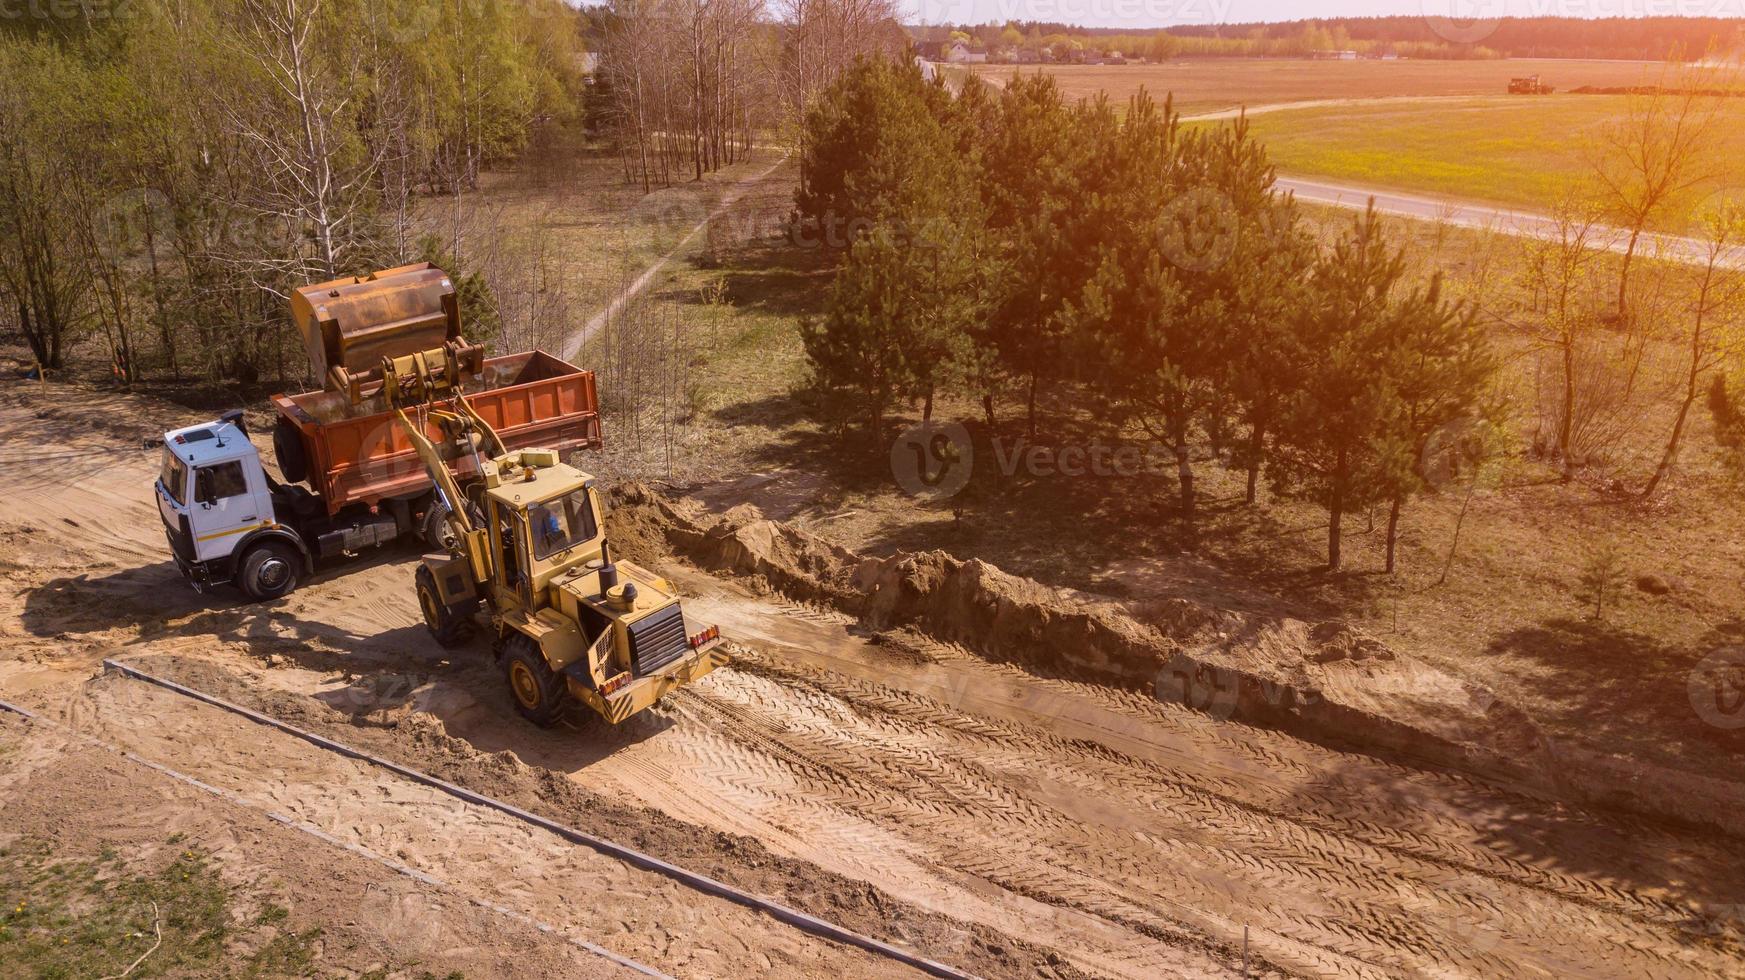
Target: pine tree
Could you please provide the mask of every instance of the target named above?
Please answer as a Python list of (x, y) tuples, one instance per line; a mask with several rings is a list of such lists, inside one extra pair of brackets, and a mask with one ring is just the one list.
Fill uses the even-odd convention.
[[(882, 441), (887, 413), (898, 399), (920, 398), (929, 417), (938, 389), (985, 370), (970, 332), (983, 318), (986, 264), (981, 207), (968, 162), (956, 151), (949, 106), (939, 88), (925, 84), (913, 67), (864, 63), (835, 86), (814, 118), (839, 118), (844, 111), (861, 113), (847, 129), (821, 131), (812, 145), (820, 161), (851, 165), (844, 174), (816, 172), (801, 205), (820, 207), (813, 220), (829, 220), (837, 190), (854, 200), (853, 239), (827, 299), (825, 316), (802, 326), (802, 339), (812, 366), (814, 387), (830, 405), (864, 415), (873, 441)], [(847, 131), (861, 142), (853, 146), (835, 139)]]
[(1225, 318), (1207, 327), (1216, 332), (1221, 370), (1218, 383), (1227, 425), (1247, 430), (1233, 456), (1246, 471), (1245, 504), (1257, 502), (1259, 482), (1285, 399), (1294, 384), (1301, 361), (1294, 327), (1307, 295), (1307, 280), (1316, 260), (1316, 243), (1302, 224), (1294, 199), (1275, 192), (1275, 174), (1263, 146), (1252, 139), (1244, 116), (1220, 134), (1216, 154), (1222, 161), (1219, 189), (1230, 199), (1238, 235), (1231, 260), (1223, 267), (1223, 288), (1231, 297)]
[(1398, 531), (1403, 507), (1411, 496), (1427, 488), (1423, 464), (1432, 439), (1464, 420), (1472, 418), (1496, 368), (1483, 328), (1471, 311), (1443, 300), (1439, 274), (1427, 286), (1399, 300), (1390, 313), (1389, 343), (1395, 348), (1390, 379), (1397, 392), (1397, 408), (1382, 456), (1388, 463), (1384, 479), (1389, 491), (1389, 515), (1386, 534), (1386, 572), (1395, 572)]
[(1388, 248), (1373, 206), (1317, 264), (1311, 279), (1311, 294), (1298, 323), (1302, 368), (1281, 417), (1281, 446), (1272, 471), (1282, 493), (1318, 500), (1329, 512), (1327, 569), (1341, 570), (1343, 515), (1381, 501), (1388, 491), (1387, 466), (1398, 461), (1385, 443), (1400, 406), (1391, 376), (1390, 294), (1406, 272), (1402, 257)]
[(1107, 402), (1105, 417), (1134, 425), (1169, 447), (1175, 458), (1181, 513), (1190, 518), (1197, 509), (1192, 445), (1199, 432), (1221, 433), (1229, 428), (1231, 412), (1248, 402), (1255, 442), (1265, 437), (1265, 422), (1277, 411), (1278, 383), (1291, 359), (1289, 339), (1279, 327), (1295, 308), (1299, 282), (1313, 251), (1296, 225), (1295, 209), (1273, 193), (1274, 175), (1263, 148), (1249, 138), (1245, 121), (1219, 129), (1182, 131), (1167, 101), (1161, 108), (1141, 94), (1125, 116), (1106, 168), (1114, 188), (1100, 199), (1100, 265), (1072, 308), (1077, 339), (1090, 358), (1094, 393)]
[(1086, 157), (1084, 147), (1115, 131), (1115, 119), (1105, 101), (1076, 113), (1068, 109), (1052, 75), (1015, 75), (1001, 94), (995, 125), (981, 158), (981, 184), (990, 227), (1002, 260), (996, 275), (987, 335), (997, 351), (1000, 366), (1024, 385), (1027, 425), (1032, 438), (1036, 430), (1038, 396), (1048, 384), (1069, 372), (1065, 303), (1077, 294), (1096, 267), (1096, 249), (1086, 246), (1098, 223), (1093, 199), (1110, 184), (1108, 171), (1096, 168)]
[(926, 199), (962, 188), (929, 186), (905, 166), (918, 162), (924, 154), (943, 154), (954, 169), (959, 162), (941, 121), (950, 110), (950, 96), (943, 88), (925, 82), (916, 66), (874, 59), (859, 61), (830, 88), (809, 115), (801, 165), (802, 181), (796, 202), (806, 243), (846, 250), (857, 237), (888, 214), (926, 208)]

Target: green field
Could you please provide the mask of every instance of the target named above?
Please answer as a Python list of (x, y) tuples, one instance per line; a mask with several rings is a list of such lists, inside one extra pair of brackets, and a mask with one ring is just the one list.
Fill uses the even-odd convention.
[[(1178, 109), (1189, 114), (1301, 101), (1403, 97), (1504, 95), (1510, 78), (1538, 74), (1561, 91), (1583, 86), (1622, 86), (1654, 82), (1661, 68), (1655, 64), (1590, 61), (1497, 60), (1489, 61), (1314, 61), (1299, 59), (1204, 59), (1154, 65), (1022, 67), (1023, 72), (1044, 70), (1052, 74), (1068, 99), (1090, 98), (1103, 91), (1119, 103), (1143, 88), (1160, 98), (1165, 92), (1173, 94)], [(951, 69), (955, 72), (972, 70), (997, 85), (1020, 69), (1016, 66), (991, 65)]]
[[(1526, 99), (1510, 97), (1314, 107), (1256, 115), (1250, 122), (1256, 135), (1266, 143), (1280, 172), (1545, 210), (1589, 174), (1587, 149), (1597, 129), (1626, 110), (1623, 96), (1571, 96)], [(1723, 132), (1725, 158), (1738, 160), (1745, 151), (1745, 125), (1732, 125)], [(1745, 171), (1735, 170), (1709, 189), (1735, 195), (1745, 190)], [(1734, 111), (1745, 121), (1745, 106)]]

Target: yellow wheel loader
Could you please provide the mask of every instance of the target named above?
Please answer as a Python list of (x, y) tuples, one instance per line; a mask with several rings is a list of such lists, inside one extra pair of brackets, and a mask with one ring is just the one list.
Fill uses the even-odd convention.
[[(460, 396), (433, 408), (434, 398), (457, 390), (461, 376), (439, 349), (401, 358), (382, 359), (383, 393), (435, 484), (448, 528), (446, 553), (426, 555), (414, 578), (423, 618), (439, 645), (455, 646), (484, 624), (494, 635), (494, 650), (518, 712), (538, 726), (553, 724), (567, 700), (573, 698), (615, 724), (655, 704), (662, 696), (726, 663), (718, 628), (689, 629), (672, 585), (630, 561), (614, 560), (604, 531), (601, 501), (593, 477), (560, 461), (556, 451), (539, 449), (508, 450), (496, 431)], [(464, 488), (454, 475), (456, 469), (474, 475)], [(444, 436), (439, 443), (427, 434), (429, 421)]]

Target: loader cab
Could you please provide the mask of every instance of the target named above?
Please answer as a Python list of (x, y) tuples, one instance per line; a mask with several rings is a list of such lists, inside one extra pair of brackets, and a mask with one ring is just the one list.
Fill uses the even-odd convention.
[(503, 570), (491, 585), (500, 600), (535, 611), (544, 604), (543, 598), (552, 579), (602, 558), (604, 535), (600, 525), (600, 507), (591, 477), (569, 466), (553, 462), (546, 465), (521, 465), (517, 462), (499, 466), (498, 473), (488, 478), (484, 501), (493, 567)]
[(256, 449), (240, 427), (228, 420), (183, 428), (165, 433), (162, 466), (155, 488), (161, 517), (178, 562), (201, 564), (228, 560), (242, 536), (273, 523), (273, 499)]

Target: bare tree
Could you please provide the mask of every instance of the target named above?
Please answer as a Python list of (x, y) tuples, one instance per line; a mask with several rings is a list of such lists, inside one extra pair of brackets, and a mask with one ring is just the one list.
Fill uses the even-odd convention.
[(857, 58), (880, 55), (897, 56), (908, 42), (899, 25), (899, 11), (895, 0), (777, 0), (776, 14), (785, 30), (780, 79), (780, 95), (786, 123), (804, 153), (804, 118), (820, 94), (832, 84)]
[(1723, 174), (1730, 164), (1719, 154), (1719, 138), (1731, 119), (1722, 111), (1726, 100), (1719, 90), (1734, 87), (1732, 78), (1719, 79), (1712, 70), (1703, 67), (1669, 66), (1661, 71), (1659, 82), (1628, 98), (1622, 116), (1600, 128), (1588, 150), (1590, 172), (1602, 190), (1608, 214), (1627, 235), (1618, 285), (1617, 306), (1620, 318), (1629, 317), (1629, 280), (1641, 241), (1650, 228), (1685, 206), (1699, 189)]
[(1694, 271), (1694, 296), (1689, 309), (1688, 357), (1683, 374), (1683, 392), (1670, 435), (1656, 470), (1642, 492), (1644, 497), (1651, 496), (1667, 479), (1676, 461), (1691, 409), (1703, 387), (1703, 379), (1721, 365), (1739, 342), (1734, 330), (1745, 296), (1745, 280), (1737, 270), (1738, 262), (1745, 249), (1745, 207), (1725, 203), (1705, 215), (1704, 262)]
[(243, 155), (255, 166), (258, 177), (247, 204), (261, 214), (307, 230), (315, 253), (310, 256), (291, 254), (265, 260), (272, 277), (256, 283), (274, 293), (282, 292), (285, 278), (334, 277), (365, 244), (371, 232), (364, 220), (375, 174), (387, 147), (382, 144), (371, 153), (358, 151), (345, 137), (353, 130), (346, 115), (354, 109), (343, 76), (356, 74), (357, 64), (323, 65), (319, 55), (320, 0), (241, 0), (239, 31), (227, 40), (239, 57), (256, 66), (267, 85), (224, 94), (224, 103), (230, 121), (241, 138)]
[(629, 182), (641, 184), (645, 192), (671, 183), (679, 172), (688, 170), (694, 179), (742, 160), (751, 147), (753, 133), (774, 119), (769, 112), (769, 39), (763, 0), (615, 0), (600, 57), (610, 99), (610, 120)]
[(1585, 294), (1596, 255), (1598, 214), (1575, 198), (1566, 198), (1554, 209), (1555, 233), (1543, 238), (1524, 238), (1523, 276), (1532, 307), (1527, 313), (1539, 350), (1551, 352), (1556, 359), (1559, 379), (1557, 409), (1554, 414), (1554, 444), (1566, 481), (1573, 478), (1575, 454), (1574, 447), (1580, 384), (1579, 362), (1583, 339), (1597, 327)]

